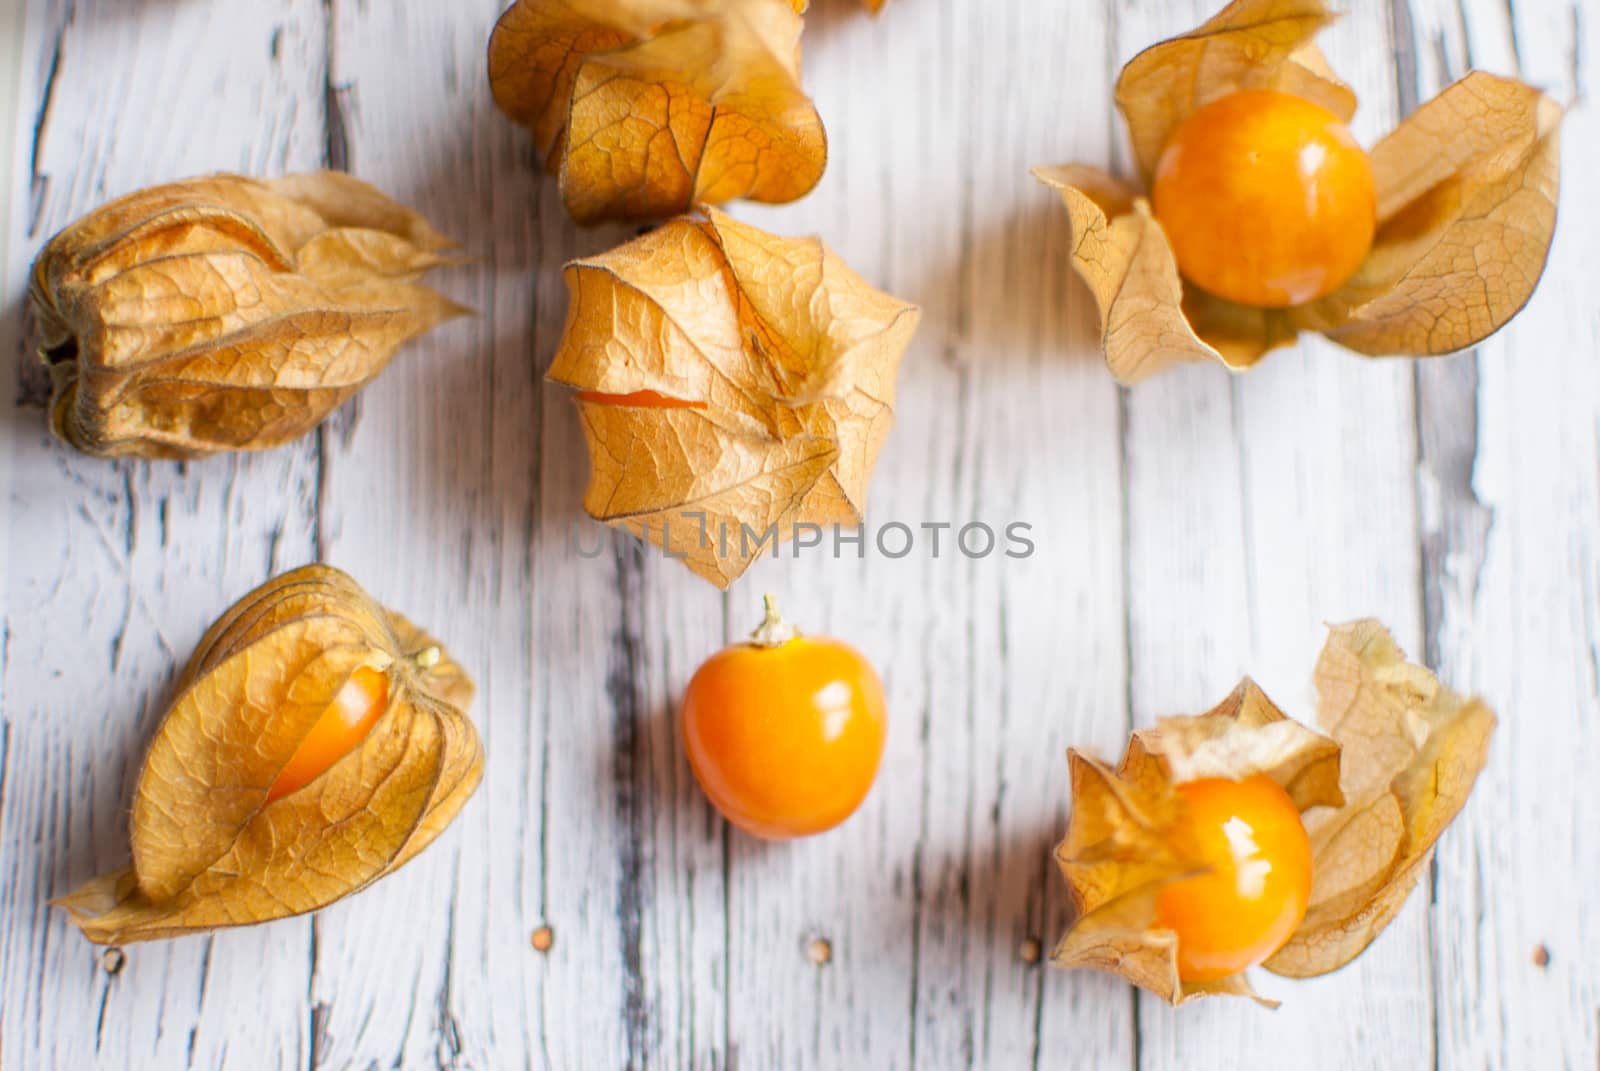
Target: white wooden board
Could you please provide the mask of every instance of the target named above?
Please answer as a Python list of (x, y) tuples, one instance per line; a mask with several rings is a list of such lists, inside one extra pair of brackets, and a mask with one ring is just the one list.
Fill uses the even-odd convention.
[[(1312, 339), (1239, 380), (1199, 367), (1121, 392), (1100, 368), (1088, 295), (1070, 274), (1065, 214), (1026, 169), (1068, 159), (1127, 165), (1109, 86), (1121, 61), (1210, 14), (1213, 0), (897, 0), (874, 22), (850, 0), (813, 0), (805, 75), (830, 130), (831, 165), (818, 191), (796, 205), (735, 211), (774, 231), (821, 234), (870, 280), (925, 308), (902, 374), (897, 425), (874, 482), (871, 522), (1029, 523), (1038, 549), (1030, 559), (825, 554), (761, 562), (726, 597), (628, 542), (584, 558), (574, 541), (586, 465), (569, 399), (541, 379), (564, 316), (563, 261), (617, 243), (625, 229), (574, 230), (527, 142), (489, 103), (482, 59), (499, 0), (13, 0), (1, 19), (0, 137), (9, 150), (0, 189), (0, 1066), (23, 1068), (1083, 1068), (1282, 1067), (1593, 1068), (1600, 1059), (1600, 804), (1591, 773), (1600, 763), (1600, 216), (1585, 185), (1600, 169), (1600, 113), (1585, 98), (1600, 31), (1595, 0), (1352, 0), (1324, 47), (1364, 100), (1355, 130), (1368, 143), (1470, 64), (1521, 75), (1576, 103), (1566, 123), (1563, 216), (1546, 282), (1515, 325), (1469, 354), (1426, 364), (1360, 361)], [(1288, 708), (1305, 713), (1321, 622), (1368, 614), (1503, 714), (1482, 786), (1401, 918), (1357, 965), (1312, 984), (1261, 979), (1283, 1010), (1214, 1001), (1174, 1011), (1109, 978), (1030, 964), (1020, 950), (1060, 935), (1066, 904), (1048, 852), (1066, 825), (1065, 747), (1115, 751), (1132, 725), (1209, 706), (1248, 671)], [(478, 680), (486, 780), (448, 834), (403, 872), (311, 919), (133, 948), (116, 974), (44, 901), (127, 859), (125, 817), (135, 764), (183, 659), (211, 617), (266, 576), (321, 556), (447, 639)], [(218, 168), (271, 174), (343, 166), (421, 209), (479, 259), (438, 281), (481, 314), (432, 333), (318, 434), (277, 453), (180, 465), (92, 461), (48, 439), (20, 305), (28, 262), (53, 231), (112, 195)], [(676, 698), (699, 659), (752, 624), (764, 589), (811, 630), (849, 637), (883, 667), (894, 719), (881, 781), (859, 816), (828, 837), (772, 848), (730, 833), (698, 795), (677, 741)], [(546, 955), (528, 942), (542, 924), (556, 935)]]

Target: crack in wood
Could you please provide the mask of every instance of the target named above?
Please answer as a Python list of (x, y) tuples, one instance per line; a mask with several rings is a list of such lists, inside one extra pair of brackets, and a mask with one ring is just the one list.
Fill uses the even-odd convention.
[(324, 28), (325, 38), (322, 93), (324, 140), (324, 163), (330, 170), (349, 172), (350, 154), (345, 97), (350, 87), (337, 85), (334, 78), (334, 66), (337, 55), (337, 21), (336, 0), (323, 0)]
[(330, 1040), (328, 1027), (331, 1016), (331, 1005), (324, 1001), (314, 1000), (311, 1005), (309, 1020), (308, 1071), (317, 1071), (327, 1059)]
[(1441, 636), (1451, 618), (1470, 619), (1479, 591), (1494, 514), (1479, 499), (1472, 485), (1478, 450), (1477, 398), (1479, 387), (1478, 356), (1475, 350), (1447, 361), (1416, 364), (1419, 516), (1421, 527), (1426, 663), (1441, 668), (1448, 659)]
[[(37, 109), (33, 120), (29, 156), (29, 204), (26, 232), (30, 240), (38, 237), (49, 192), (50, 176), (42, 171), (42, 154), (60, 74), (66, 35), (73, 23), (74, 11), (69, 4), (65, 18), (55, 34)], [(23, 409), (42, 409), (47, 407), (52, 393), (52, 381), (44, 363), (30, 356), (27, 342), (37, 336), (31, 302), (25, 298), (21, 304), (17, 339), (16, 384), (15, 405)]]
[(40, 103), (33, 122), (30, 155), (30, 206), (27, 233), (30, 239), (37, 237), (49, 186), (49, 176), (41, 172), (41, 157), (61, 67), (65, 38), (73, 23), (74, 8), (69, 4), (66, 15), (55, 36), (44, 84), (40, 92)]
[[(3, 824), (8, 804), (6, 793), (9, 771), (11, 724), (8, 720), (0, 720), (0, 824)], [(0, 710), (5, 710), (5, 689), (4, 685), (10, 634), (8, 628), (0, 632)]]
[(460, 1023), (452, 1009), (452, 986), (454, 966), (455, 931), (457, 900), (460, 885), (453, 879), (451, 885), (451, 896), (446, 908), (447, 922), (443, 977), (435, 999), (436, 1013), (436, 1040), (434, 1056), (438, 1071), (458, 1071), (462, 1066), (461, 1058), (465, 1048), (462, 1040)]
[(642, 926), (646, 902), (643, 871), (644, 775), (647, 759), (636, 684), (644, 676), (637, 616), (640, 612), (643, 553), (642, 545), (632, 540), (618, 542), (615, 563), (620, 618), (612, 636), (611, 666), (606, 679), (606, 692), (612, 708), (613, 787), (619, 831), (616, 921), (618, 926), (622, 958), (622, 1013), (627, 1069), (644, 1068), (648, 1063), (649, 1011), (645, 997), (642, 955)]

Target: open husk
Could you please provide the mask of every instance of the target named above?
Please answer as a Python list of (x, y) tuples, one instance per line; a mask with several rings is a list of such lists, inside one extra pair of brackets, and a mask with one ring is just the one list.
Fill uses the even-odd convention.
[(530, 130), (551, 174), (558, 174), (567, 211), (580, 223), (625, 219), (663, 219), (702, 204), (720, 204), (735, 198), (784, 203), (805, 195), (819, 181), (827, 161), (826, 137), (818, 114), (800, 87), (799, 42), (804, 4), (780, 0), (516, 0), (497, 23), (489, 46), (489, 79), (499, 109)]
[[(97, 877), (56, 902), (93, 943), (122, 944), (267, 921), (320, 909), (397, 869), (430, 843), (453, 818), (478, 784), (483, 760), (477, 735), (465, 714), (473, 684), (432, 638), (398, 615), (375, 604), (347, 575), (325, 566), (310, 566), (275, 578), (234, 605), (204, 636), (178, 682), (177, 695), (149, 747), (137, 783), (130, 820), (133, 866)], [(354, 669), (363, 665), (388, 676), (387, 707), (362, 741), (307, 785), (267, 803), (267, 791)]]
[(221, 174), (151, 188), (114, 200), (67, 227), (47, 244), (33, 266), (30, 295), (39, 335), (39, 354), (52, 376), (51, 426), (56, 435), (88, 454), (188, 459), (221, 451), (272, 448), (303, 435), (379, 374), (403, 343), (466, 310), (417, 281), (431, 269), (451, 263), (451, 244), (418, 215), (363, 182), (340, 173), (322, 172), (268, 180)]
[(1069, 829), (1055, 855), (1069, 886), (1077, 918), (1053, 954), (1056, 965), (1109, 970), (1175, 1004), (1204, 995), (1256, 996), (1244, 973), (1203, 985), (1182, 983), (1177, 974), (1177, 934), (1155, 927), (1157, 897), (1163, 886), (1203, 870), (1206, 865), (1187, 839), (1175, 785), (1198, 778), (1272, 776), (1301, 811), (1313, 849), (1313, 881), (1307, 916), (1289, 940), (1264, 966), (1275, 973), (1302, 977), (1329, 973), (1357, 956), (1396, 915), (1430, 858), (1439, 836), (1460, 811), (1487, 756), (1495, 716), (1481, 703), (1445, 689), (1427, 670), (1407, 663), (1386, 630), (1374, 620), (1333, 627), (1316, 669), (1320, 734), (1285, 717), (1249, 679), (1207, 715), (1163, 719), (1156, 728), (1134, 732), (1122, 761), (1114, 768), (1076, 751), (1069, 752), (1073, 806)]
[(1387, 630), (1375, 620), (1365, 620), (1334, 628), (1315, 669), (1319, 725), (1343, 745), (1342, 809), (1310, 815), (1307, 825), (1317, 865), (1306, 919), (1285, 946), (1264, 965), (1274, 973), (1302, 977), (1324, 974), (1354, 959), (1393, 919), (1431, 860), (1438, 838), (1459, 813), (1487, 759), (1496, 716), (1482, 701), (1453, 693), (1424, 668), (1408, 663)]
[[(818, 240), (779, 238), (708, 208), (705, 219), (681, 218), (611, 251), (566, 266), (570, 303), (565, 332), (548, 376), (583, 392), (577, 400), (592, 467), (584, 505), (591, 516), (653, 542), (720, 587), (727, 587), (759, 553), (774, 553), (799, 524), (858, 526), (862, 519), (872, 469), (892, 424), (896, 372), (918, 321), (918, 309), (869, 286)], [(637, 404), (642, 391), (671, 404)]]
[[(1559, 182), (1559, 105), (1537, 90), (1513, 79), (1473, 71), (1415, 112), (1370, 152), (1378, 194), (1378, 231), (1365, 265), (1343, 287), (1322, 299), (1291, 309), (1260, 309), (1219, 299), (1182, 280), (1166, 237), (1139, 188), (1084, 164), (1036, 168), (1034, 174), (1063, 197), (1074, 235), (1072, 263), (1097, 300), (1107, 367), (1120, 382), (1132, 384), (1187, 361), (1215, 361), (1235, 372), (1249, 369), (1273, 349), (1293, 343), (1299, 330), (1314, 330), (1363, 355), (1438, 355), (1470, 347), (1506, 324), (1531, 296), (1544, 267), (1554, 230)], [(1144, 50), (1124, 67), (1115, 90), (1143, 183), (1147, 181), (1172, 131), (1196, 109), (1238, 90), (1268, 88), (1308, 98), (1347, 120), (1356, 110), (1355, 94), (1330, 69), (1313, 39), (1334, 17), (1323, 0), (1235, 0), (1198, 29)]]

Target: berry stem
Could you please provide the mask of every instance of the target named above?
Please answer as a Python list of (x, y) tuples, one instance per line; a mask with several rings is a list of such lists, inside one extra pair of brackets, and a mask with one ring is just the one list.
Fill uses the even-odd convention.
[(797, 629), (782, 618), (778, 611), (775, 597), (769, 593), (763, 596), (764, 617), (761, 623), (751, 634), (750, 641), (753, 645), (763, 648), (776, 648), (795, 639), (800, 635)]

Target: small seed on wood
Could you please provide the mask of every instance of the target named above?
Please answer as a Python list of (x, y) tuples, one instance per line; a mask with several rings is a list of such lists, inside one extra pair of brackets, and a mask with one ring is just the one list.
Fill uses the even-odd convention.
[(1534, 965), (1540, 968), (1547, 968), (1551, 960), (1551, 955), (1549, 949), (1542, 943), (1535, 947), (1532, 957), (1532, 961)]
[(533, 931), (531, 938), (532, 947), (537, 951), (543, 953), (548, 952), (553, 945), (554, 937), (553, 930), (547, 924)]
[(101, 957), (100, 964), (103, 970), (110, 975), (115, 976), (122, 970), (126, 962), (125, 953), (119, 947), (112, 947), (105, 950)]
[(806, 950), (807, 958), (816, 966), (825, 966), (831, 961), (832, 955), (831, 943), (828, 939), (818, 937), (809, 942)]
[(1042, 943), (1038, 938), (1030, 936), (1021, 941), (1018, 948), (1018, 956), (1023, 963), (1031, 965), (1039, 962), (1042, 956)]

